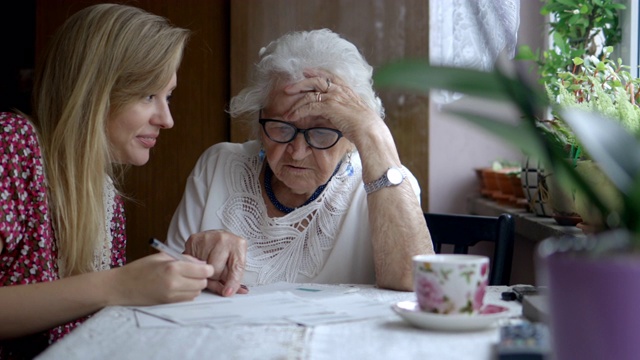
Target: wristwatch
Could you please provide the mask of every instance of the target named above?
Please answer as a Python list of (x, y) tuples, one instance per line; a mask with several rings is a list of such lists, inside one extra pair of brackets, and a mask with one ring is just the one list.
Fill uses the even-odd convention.
[(381, 177), (374, 181), (366, 184), (364, 186), (366, 193), (370, 194), (384, 187), (395, 186), (400, 185), (404, 180), (407, 177), (401, 167), (390, 167)]

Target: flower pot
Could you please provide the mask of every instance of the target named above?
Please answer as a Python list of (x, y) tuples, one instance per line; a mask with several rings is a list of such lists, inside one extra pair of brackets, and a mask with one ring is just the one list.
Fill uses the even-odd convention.
[(476, 175), (477, 181), (478, 179), (479, 190), (481, 194), (485, 189), (485, 187), (483, 175), (483, 168), (474, 168), (474, 171)]
[(583, 221), (578, 212), (577, 212), (574, 195), (574, 191), (570, 191), (562, 187), (554, 176), (549, 176), (546, 183), (549, 190), (549, 200), (553, 213), (553, 217), (560, 226), (574, 226)]
[(511, 173), (509, 177), (512, 184), (512, 187), (514, 191), (514, 196), (512, 200), (512, 205), (518, 208), (529, 209), (529, 205), (524, 192), (521, 179), (521, 171), (515, 174)]
[(489, 198), (494, 199), (496, 195), (500, 193), (500, 191), (497, 178), (496, 173), (493, 169), (489, 168), (482, 168), (482, 175), (484, 187), (482, 191), (482, 195)]
[[(589, 184), (606, 205), (613, 209), (621, 209), (622, 205), (622, 201), (620, 195), (615, 187), (604, 172), (591, 160), (586, 160), (577, 162), (576, 170)], [(576, 211), (581, 217), (586, 224), (596, 231), (604, 228), (603, 218), (601, 212), (591, 204), (582, 192), (576, 191), (575, 197)]]
[(515, 195), (509, 173), (501, 171), (496, 171), (495, 175), (497, 179), (499, 190), (499, 194), (496, 198), (499, 204), (506, 205), (512, 205), (512, 199), (515, 198)]
[(521, 173), (521, 179), (523, 191), (529, 204), (530, 210), (538, 216), (546, 217), (550, 217), (553, 215), (553, 211), (549, 202), (548, 189), (546, 182), (546, 176), (545, 171), (540, 162), (530, 157), (526, 157), (523, 162)]
[(602, 254), (594, 256), (595, 250), (584, 251), (575, 249), (593, 248), (593, 244), (628, 244), (631, 235), (623, 230), (604, 232), (585, 239), (561, 239), (553, 238), (543, 241), (539, 247), (537, 267), (542, 285), (547, 285), (550, 314), (549, 320), (552, 337), (554, 360), (637, 359), (640, 354), (640, 342), (637, 337), (640, 332), (640, 313), (638, 306), (640, 299), (640, 254), (629, 254), (628, 250)]
[(514, 196), (519, 200), (522, 199), (526, 199), (522, 185), (521, 177), (520, 179), (521, 174), (510, 174), (510, 178), (514, 192)]

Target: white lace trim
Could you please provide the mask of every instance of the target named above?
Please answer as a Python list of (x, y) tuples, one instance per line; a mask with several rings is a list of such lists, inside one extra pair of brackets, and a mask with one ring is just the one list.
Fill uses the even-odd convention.
[(262, 163), (257, 156), (237, 156), (227, 163), (225, 171), (230, 197), (217, 213), (228, 230), (248, 240), (247, 260), (246, 269), (257, 273), (257, 285), (281, 281), (294, 282), (299, 273), (311, 279), (318, 274), (323, 267), (326, 257), (325, 251), (333, 247), (342, 216), (347, 210), (352, 192), (355, 186), (361, 185), (361, 169), (358, 156), (354, 154), (352, 161), (355, 170), (351, 177), (347, 175), (345, 162), (329, 183), (321, 195), (313, 202), (282, 217), (272, 218), (268, 217), (263, 199), (259, 178)]
[(102, 242), (98, 242), (95, 249), (94, 256), (93, 267), (94, 271), (99, 271), (111, 269), (111, 252), (113, 239), (111, 229), (112, 220), (114, 215), (116, 191), (111, 178), (107, 177), (105, 181), (104, 192), (105, 220), (105, 232), (104, 236), (101, 236)]

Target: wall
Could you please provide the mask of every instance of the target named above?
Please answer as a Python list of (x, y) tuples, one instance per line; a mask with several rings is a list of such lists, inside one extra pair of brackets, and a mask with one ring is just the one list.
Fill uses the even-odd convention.
[(31, 110), (30, 102), (34, 61), (35, 0), (22, 0), (17, 2), (10, 2), (4, 1), (0, 3), (0, 14), (11, 14), (11, 16), (4, 16), (0, 24), (0, 40), (4, 47), (5, 51), (0, 69), (0, 111), (8, 111), (19, 110), (29, 114)]

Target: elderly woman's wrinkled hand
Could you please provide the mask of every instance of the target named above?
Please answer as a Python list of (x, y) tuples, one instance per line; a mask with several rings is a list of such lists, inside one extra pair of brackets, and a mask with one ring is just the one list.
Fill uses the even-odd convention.
[(284, 116), (284, 120), (294, 122), (305, 117), (314, 116), (326, 118), (349, 139), (353, 140), (360, 132), (369, 129), (376, 129), (372, 125), (376, 120), (383, 121), (372, 108), (367, 105), (358, 94), (354, 92), (352, 88), (337, 76), (324, 71), (317, 70), (307, 72), (304, 79), (285, 87), (284, 96), (298, 97), (292, 104), (289, 110)]
[(187, 241), (185, 247), (185, 253), (205, 261), (214, 267), (214, 275), (209, 279), (208, 289), (215, 293), (224, 296), (231, 296), (237, 293), (243, 294), (248, 292), (247, 288), (240, 283), (243, 276), (246, 259), (247, 243), (245, 239), (223, 230), (209, 230), (191, 235)]

